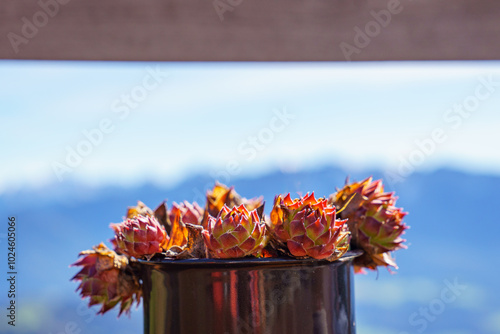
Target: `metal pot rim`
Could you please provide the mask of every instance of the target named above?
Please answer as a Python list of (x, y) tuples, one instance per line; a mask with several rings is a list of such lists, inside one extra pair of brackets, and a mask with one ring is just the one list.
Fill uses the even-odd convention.
[(301, 259), (297, 259), (288, 257), (256, 258), (252, 257), (229, 259), (214, 259), (210, 258), (198, 259), (185, 259), (181, 260), (171, 259), (152, 260), (148, 261), (139, 259), (138, 262), (143, 265), (151, 265), (155, 266), (160, 265), (167, 265), (194, 266), (198, 265), (202, 266), (213, 265), (232, 265), (236, 266), (257, 265), (305, 265), (324, 264), (351, 261), (362, 254), (363, 250), (350, 250), (343, 255), (340, 259), (332, 262), (325, 260), (318, 260), (313, 258)]

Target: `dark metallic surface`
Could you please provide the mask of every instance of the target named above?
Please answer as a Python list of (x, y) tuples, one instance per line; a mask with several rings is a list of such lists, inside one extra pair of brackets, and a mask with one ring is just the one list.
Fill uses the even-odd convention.
[(153, 262), (141, 262), (143, 266), (144, 318), (144, 334), (230, 334), (234, 333), (271, 334), (281, 333), (285, 334), (346, 334), (355, 333), (354, 302), (351, 262), (357, 253), (349, 252), (341, 259), (332, 263), (314, 260), (274, 259), (216, 260), (189, 260)]

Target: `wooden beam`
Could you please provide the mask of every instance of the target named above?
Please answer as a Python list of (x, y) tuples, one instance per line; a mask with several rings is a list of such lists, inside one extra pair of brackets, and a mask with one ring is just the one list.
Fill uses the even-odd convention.
[(500, 0), (309, 0), (305, 1), (287, 0), (153, 0), (146, 1), (128, 0), (115, 1), (108, 0), (5, 0), (0, 3), (0, 59), (104, 60), (181, 61), (334, 61), (357, 60), (439, 60), (500, 59)]

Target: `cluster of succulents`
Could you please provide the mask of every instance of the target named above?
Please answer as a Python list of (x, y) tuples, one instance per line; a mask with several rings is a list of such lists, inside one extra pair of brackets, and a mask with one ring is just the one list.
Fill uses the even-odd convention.
[(395, 206), (396, 198), (393, 193), (384, 192), (382, 182), (368, 179), (355, 183), (347, 183), (344, 187), (328, 197), (316, 198), (313, 193), (293, 199), (290, 194), (275, 196), (270, 216), (264, 215), (264, 202), (262, 197), (250, 199), (242, 198), (233, 188), (217, 183), (213, 189), (207, 192), (205, 208), (200, 207), (197, 203), (174, 203), (169, 210), (164, 201), (154, 211), (141, 202), (135, 207), (129, 208), (123, 222), (110, 225), (115, 234), (111, 242), (115, 250), (109, 249), (102, 243), (91, 250), (80, 253), (81, 258), (72, 265), (83, 267), (72, 279), (80, 282), (78, 289), (83, 299), (89, 297), (89, 306), (101, 304), (100, 313), (104, 313), (120, 303), (119, 314), (129, 313), (133, 303), (139, 304), (141, 299), (140, 268), (138, 261), (199, 258), (224, 259), (250, 257), (287, 257), (299, 259), (313, 258), (319, 260), (334, 261), (340, 258), (350, 249), (360, 249), (364, 252), (354, 260), (354, 270), (361, 273), (366, 269), (375, 269), (380, 266), (398, 268), (390, 252), (405, 247), (401, 236), (408, 227), (402, 222), (406, 213)]

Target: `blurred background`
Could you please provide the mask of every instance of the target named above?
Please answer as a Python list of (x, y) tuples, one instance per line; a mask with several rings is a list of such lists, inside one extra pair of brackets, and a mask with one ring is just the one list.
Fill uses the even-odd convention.
[[(78, 270), (67, 267), (77, 259), (78, 253), (114, 236), (108, 225), (122, 220), (127, 208), (140, 200), (153, 208), (166, 198), (169, 204), (183, 200), (203, 202), (205, 192), (216, 180), (232, 186), (244, 197), (266, 196), (267, 212), (276, 193), (303, 194), (310, 191), (325, 197), (344, 184), (345, 179), (383, 178), (387, 190), (396, 191), (398, 202), (409, 214), (404, 221), (412, 227), (405, 235), (409, 247), (394, 254), (400, 267), (395, 275), (383, 270), (355, 276), (356, 316), (358, 334), (461, 333), (500, 333), (499, 245), (497, 239), (500, 227), (496, 213), (500, 183), (500, 62), (264, 63), (165, 63), (0, 61), (0, 140), (2, 160), (0, 167), (0, 216), (4, 221), (0, 236), (1, 268), (6, 268), (7, 217), (17, 218), (18, 316), (14, 331), (3, 319), (0, 323), (1, 333), (142, 333), (142, 308), (133, 311), (131, 316), (118, 319), (115, 310), (98, 317), (74, 291), (78, 283), (68, 281)], [(2, 277), (2, 315), (5, 311), (7, 285)]]

